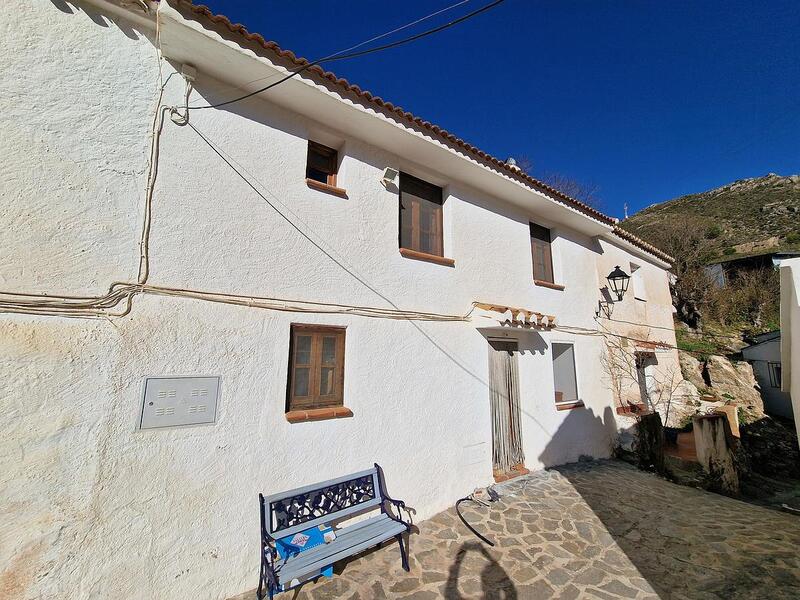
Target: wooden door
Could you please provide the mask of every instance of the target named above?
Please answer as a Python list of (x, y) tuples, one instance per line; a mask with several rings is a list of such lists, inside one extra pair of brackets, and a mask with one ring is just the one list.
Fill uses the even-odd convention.
[(492, 422), (493, 468), (498, 471), (507, 472), (524, 463), (520, 425), (521, 417), (519, 394), (518, 361), (518, 346), (515, 340), (489, 340), (489, 388)]

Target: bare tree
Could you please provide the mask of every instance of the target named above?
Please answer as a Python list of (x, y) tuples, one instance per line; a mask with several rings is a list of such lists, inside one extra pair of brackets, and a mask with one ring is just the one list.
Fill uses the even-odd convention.
[(672, 269), (674, 277), (671, 284), (673, 302), (679, 319), (693, 329), (698, 330), (702, 329), (704, 311), (710, 300), (714, 287), (710, 277), (704, 268), (709, 258), (709, 242), (695, 220), (688, 216), (670, 216), (670, 218), (659, 221), (642, 234), (646, 240), (674, 258)]
[(571, 197), (576, 199), (598, 210), (603, 209), (603, 202), (599, 193), (599, 186), (592, 183), (585, 183), (558, 173), (547, 173), (540, 176), (539, 179), (548, 185)]
[[(631, 342), (625, 338), (604, 331), (605, 351), (601, 356), (601, 365), (607, 376), (617, 406), (630, 412), (637, 420), (643, 414), (638, 407), (641, 402), (641, 387), (644, 382), (639, 382), (640, 371), (639, 366), (640, 356), (638, 356)], [(670, 369), (655, 376), (651, 386), (647, 386), (646, 412), (655, 411), (663, 415), (665, 424), (669, 421), (674, 395), (683, 377), (676, 377), (675, 369)]]
[(599, 186), (591, 183), (584, 183), (562, 174), (553, 172), (545, 173), (539, 173), (535, 172), (533, 160), (528, 155), (524, 155), (516, 160), (517, 166), (524, 172), (553, 188), (598, 210), (602, 209), (603, 203), (599, 191)]

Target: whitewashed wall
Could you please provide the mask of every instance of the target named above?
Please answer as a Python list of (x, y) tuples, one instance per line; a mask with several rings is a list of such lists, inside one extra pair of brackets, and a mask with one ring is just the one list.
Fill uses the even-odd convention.
[[(186, 300), (139, 296), (129, 316), (111, 321), (0, 315), (0, 408), (4, 417), (0, 448), (2, 505), (0, 598), (223, 598), (255, 586), (258, 564), (257, 493), (278, 491), (381, 463), (391, 495), (405, 499), (422, 520), (492, 479), (486, 335), (498, 335), (467, 323), (413, 323), (342, 316), (293, 315)], [(219, 110), (193, 113), (193, 123), (229, 153), (285, 207), (306, 232), (374, 288), (368, 289), (293, 230), (185, 127), (165, 123), (153, 213), (150, 283), (215, 291), (464, 314), (475, 300), (529, 307), (558, 316), (560, 323), (592, 329), (598, 289), (608, 253), (627, 253), (553, 226), (555, 275), (565, 292), (532, 286), (528, 222), (537, 218), (458, 184), (451, 176), (417, 167), (413, 174), (447, 186), (445, 254), (456, 261), (455, 269), (401, 258), (397, 248), (397, 196), (379, 185), (381, 171), (400, 159), (258, 99)], [(105, 292), (112, 281), (135, 280), (151, 122), (159, 77), (151, 33), (59, 0), (38, 0), (0, 16), (0, 152), (1, 198), (0, 283), (3, 290), (84, 295)], [(526, 465), (540, 467), (608, 453), (615, 429), (611, 393), (602, 383), (601, 339), (555, 332), (520, 334), (520, 369)], [(284, 417), (289, 330), (291, 322), (347, 325), (345, 400), (354, 418), (292, 425)], [(221, 375), (221, 406), (217, 425), (161, 431), (134, 430), (145, 375)], [(308, 138), (344, 145), (339, 184), (349, 192), (346, 200), (310, 190), (303, 181)], [(558, 412), (553, 404), (551, 341), (575, 340), (580, 394), (588, 409)], [(667, 319), (669, 302), (664, 272), (652, 266), (652, 300), (643, 319)], [(200, 75), (194, 101), (231, 97), (231, 89)], [(173, 76), (164, 101), (178, 104), (183, 90), (181, 77)]]
[(780, 267), (781, 305), (781, 353), (782, 375), (782, 391), (790, 393), (796, 428), (800, 431), (800, 258), (782, 259)]

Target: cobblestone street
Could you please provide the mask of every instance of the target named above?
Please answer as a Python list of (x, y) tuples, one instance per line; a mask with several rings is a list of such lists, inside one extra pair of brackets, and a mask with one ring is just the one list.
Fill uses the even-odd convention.
[[(304, 586), (298, 593), (284, 594), (288, 598), (372, 600), (383, 598), (418, 600), (481, 598), (519, 600), (593, 598), (800, 599), (800, 518), (668, 482), (618, 461), (603, 461), (575, 464), (526, 476), (497, 486), (502, 500), (487, 508), (464, 502), (461, 510), (469, 522), (497, 544), (492, 548), (482, 543), (461, 524), (453, 508), (419, 524), (420, 533), (410, 536), (411, 573), (402, 571), (396, 543), (337, 566), (335, 577)], [(254, 598), (253, 591), (238, 598)]]

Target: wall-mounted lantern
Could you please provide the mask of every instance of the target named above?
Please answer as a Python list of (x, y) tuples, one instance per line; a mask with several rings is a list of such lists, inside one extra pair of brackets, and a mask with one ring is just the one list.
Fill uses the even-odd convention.
[(611, 291), (615, 293), (618, 301), (622, 301), (624, 295), (628, 288), (631, 277), (617, 266), (615, 268), (607, 277)]

